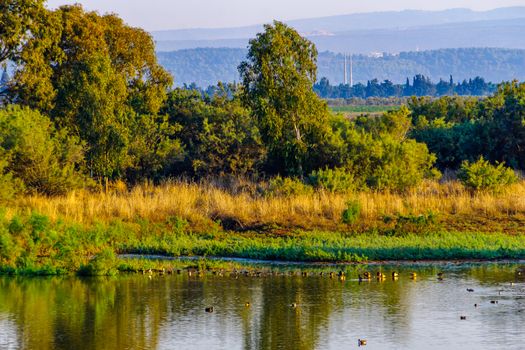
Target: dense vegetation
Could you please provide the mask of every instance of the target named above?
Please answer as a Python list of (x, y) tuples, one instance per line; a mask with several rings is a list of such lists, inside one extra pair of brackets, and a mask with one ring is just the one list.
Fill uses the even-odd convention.
[[(381, 57), (371, 57), (363, 55), (353, 55), (353, 76), (354, 84), (360, 83), (366, 85), (367, 81), (377, 79), (379, 83), (388, 80), (396, 84), (404, 84), (407, 78), (421, 74), (437, 84), (442, 78), (448, 83), (451, 74), (457, 84), (479, 76), (483, 77), (486, 81), (497, 83), (514, 79), (525, 80), (525, 50), (490, 48), (465, 48), (463, 49), (446, 49), (412, 52), (402, 52), (398, 55), (385, 55)], [(158, 52), (159, 63), (173, 75), (177, 86), (194, 83), (202, 87), (214, 85), (219, 81), (226, 82), (240, 81), (236, 68), (245, 57), (248, 51), (244, 49), (220, 48), (200, 48), (167, 52)], [(343, 84), (344, 70), (344, 58), (342, 54), (331, 52), (320, 52), (318, 58), (318, 78), (326, 78), (335, 85)]]
[[(17, 23), (15, 30), (0, 32), (2, 63), (15, 62), (15, 73), (7, 84), (6, 97), (0, 109), (0, 200), (6, 209), (0, 212), (0, 265), (11, 269), (47, 266), (50, 261), (60, 261), (52, 266), (96, 273), (99, 259), (111, 259), (114, 252), (157, 252), (173, 254), (209, 254), (291, 259), (352, 260), (392, 256), (388, 252), (344, 247), (360, 242), (340, 234), (341, 239), (306, 233), (304, 243), (298, 230), (288, 238), (242, 237), (241, 231), (275, 232), (276, 227), (311, 229), (328, 228), (335, 231), (372, 232), (377, 236), (424, 232), (436, 222), (433, 208), (410, 202), (412, 193), (423, 190), (423, 196), (416, 196), (415, 203), (443, 190), (434, 180), (440, 178), (440, 170), (461, 169), (458, 175), (464, 185), (459, 192), (451, 185), (455, 208), (442, 208), (448, 215), (457, 212), (458, 199), (470, 198), (474, 213), (478, 212), (473, 195), (500, 201), (500, 194), (517, 180), (513, 169), (525, 169), (524, 85), (514, 82), (501, 85), (493, 96), (483, 99), (452, 97), (435, 99), (413, 97), (407, 105), (373, 117), (362, 115), (351, 119), (333, 112), (313, 90), (317, 77), (317, 50), (313, 44), (279, 21), (267, 26), (251, 42), (246, 60), (239, 66), (241, 84), (217, 85), (209, 95), (192, 89), (171, 88), (171, 76), (157, 63), (152, 38), (144, 31), (125, 25), (117, 16), (87, 12), (77, 5), (48, 10), (40, 0), (11, 1), (9, 10), (1, 13), (3, 23)], [(523, 252), (514, 248), (495, 254), (494, 241), (488, 239), (486, 257), (521, 257)], [(426, 255), (391, 250), (400, 258), (449, 256), (437, 248)], [(383, 200), (394, 203), (394, 199), (404, 205), (370, 213)], [(456, 257), (470, 256), (479, 249), (470, 245)], [(448, 192), (435, 203), (449, 203), (451, 196)], [(103, 250), (88, 267), (86, 259)], [(438, 189), (424, 191), (429, 182)], [(377, 196), (369, 202), (358, 196)], [(238, 232), (231, 239), (225, 231)], [(450, 230), (459, 229), (454, 219)]]
[(484, 96), (493, 93), (496, 89), (496, 85), (485, 82), (484, 78), (478, 77), (455, 84), (451, 75), (448, 82), (441, 79), (436, 85), (428, 78), (422, 75), (415, 75), (412, 80), (412, 84), (407, 77), (406, 84), (395, 84), (388, 80), (380, 82), (376, 79), (370, 80), (365, 84), (359, 83), (352, 86), (348, 84), (341, 84), (337, 86), (332, 86), (327, 78), (322, 78), (319, 82), (314, 85), (314, 89), (319, 96), (323, 98), (335, 99), (342, 98), (346, 99), (351, 98), (387, 97), (420, 96), (442, 96), (457, 95)]

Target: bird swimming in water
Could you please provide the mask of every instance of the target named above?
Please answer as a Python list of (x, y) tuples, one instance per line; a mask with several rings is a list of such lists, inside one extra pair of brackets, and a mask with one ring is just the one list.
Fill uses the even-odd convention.
[(358, 344), (359, 348), (361, 346), (366, 346), (367, 344), (367, 340), (365, 339), (358, 339)]
[(215, 310), (214, 309), (213, 307), (206, 307), (205, 310), (205, 312), (210, 313), (211, 313)]

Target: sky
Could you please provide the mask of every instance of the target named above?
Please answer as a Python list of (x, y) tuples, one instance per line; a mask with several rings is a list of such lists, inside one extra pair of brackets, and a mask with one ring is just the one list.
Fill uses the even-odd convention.
[(116, 13), (130, 25), (140, 27), (150, 31), (172, 29), (233, 27), (264, 23), (274, 20), (287, 20), (365, 12), (385, 11), (410, 9), (431, 10), (441, 10), (451, 8), (469, 8), (475, 10), (486, 10), (499, 7), (518, 6), (525, 6), (525, 0), (442, 0), (436, 1), (416, 0), (269, 0), (48, 0), (48, 7), (53, 8), (66, 4), (80, 3), (89, 10), (96, 10), (101, 13), (111, 12)]

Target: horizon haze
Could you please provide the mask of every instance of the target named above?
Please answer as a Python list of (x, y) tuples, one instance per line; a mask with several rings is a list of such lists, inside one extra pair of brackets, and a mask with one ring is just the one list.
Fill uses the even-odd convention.
[(104, 0), (48, 0), (48, 7), (55, 8), (59, 6), (78, 3), (83, 5), (86, 9), (103, 13), (116, 13), (130, 25), (140, 27), (150, 31), (185, 29), (237, 27), (256, 25), (270, 22), (274, 20), (286, 21), (363, 13), (411, 10), (438, 11), (462, 8), (478, 11), (485, 11), (504, 7), (525, 6), (525, 0), (503, 0), (497, 2), (486, 0), (445, 0), (438, 3), (431, 3), (412, 0), (405, 0), (393, 2), (386, 0), (380, 0), (372, 2), (363, 2), (352, 0), (343, 1), (339, 0), (325, 0), (322, 4), (316, 0), (288, 0), (283, 2), (279, 0), (255, 1), (231, 0), (201, 0), (188, 2), (179, 0), (156, 0), (152, 2), (146, 2), (138, 0), (121, 0), (108, 2)]

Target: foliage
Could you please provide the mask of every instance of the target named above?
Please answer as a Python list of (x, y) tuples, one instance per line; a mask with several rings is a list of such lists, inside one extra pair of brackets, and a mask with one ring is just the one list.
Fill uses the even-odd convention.
[(355, 190), (357, 187), (356, 181), (353, 174), (349, 173), (346, 169), (342, 168), (338, 168), (332, 169), (327, 168), (314, 171), (308, 176), (308, 182), (313, 186), (319, 189), (325, 190), (332, 193), (346, 193)]
[(24, 42), (31, 38), (31, 33), (35, 31), (36, 27), (35, 19), (42, 15), (44, 0), (5, 0), (0, 3), (0, 25), (2, 29), (0, 32), (0, 65), (9, 60), (14, 61), (17, 59)]
[[(196, 91), (176, 89), (169, 93), (167, 102), (162, 111), (167, 114), (172, 125), (177, 125), (181, 130), (176, 134), (184, 150), (183, 156), (176, 172), (195, 174), (202, 176), (217, 174), (225, 174), (242, 175), (256, 172), (259, 164), (263, 162), (265, 154), (265, 149), (262, 144), (258, 127), (248, 110), (242, 107), (236, 90), (234, 86), (226, 87), (219, 84), (217, 93), (213, 97), (205, 98)], [(233, 91), (234, 95), (230, 98), (227, 94), (227, 90)]]
[(285, 178), (278, 176), (270, 179), (266, 194), (273, 196), (279, 196), (286, 197), (300, 195), (309, 195), (313, 194), (313, 188), (300, 180), (296, 178), (284, 177)]
[(80, 275), (89, 276), (109, 276), (117, 274), (118, 260), (114, 252), (109, 248), (105, 248), (99, 253), (94, 256), (88, 264), (81, 266), (78, 272)]
[(83, 187), (85, 179), (82, 174), (83, 156), (83, 148), (76, 138), (59, 131), (55, 130), (49, 119), (36, 111), (12, 105), (0, 111), (0, 165), (3, 165), (4, 180), (12, 185), (3, 184), (2, 188), (9, 186), (15, 191), (24, 187), (27, 191), (53, 195), (63, 194), (73, 189)]
[(358, 118), (354, 123), (340, 118), (335, 120), (335, 128), (339, 130), (345, 142), (345, 148), (340, 156), (345, 167), (353, 174), (358, 183), (365, 185), (373, 189), (384, 190), (404, 191), (419, 184), (423, 179), (439, 177), (439, 173), (433, 168), (435, 156), (429, 152), (426, 145), (406, 138), (409, 127), (408, 111), (404, 107), (398, 111), (389, 112), (379, 118)]
[(354, 200), (355, 201), (349, 201), (346, 203), (346, 207), (342, 214), (342, 222), (349, 225), (355, 223), (359, 217), (361, 211), (361, 207), (359, 202)]
[(114, 15), (101, 16), (93, 12), (86, 12), (79, 6), (62, 6), (54, 11), (47, 11), (40, 21), (38, 46), (25, 45), (14, 79), (13, 97), (27, 105), (35, 107), (48, 114), (61, 129), (66, 128), (86, 144), (86, 164), (92, 174), (98, 177), (116, 177), (121, 175), (125, 166), (130, 162), (128, 150), (131, 135), (129, 127), (141, 114), (156, 114), (163, 103), (171, 78), (156, 62), (153, 39), (145, 31), (127, 26), (123, 21)]
[(329, 113), (326, 104), (317, 97), (312, 89), (316, 79), (316, 68), (317, 51), (311, 42), (303, 38), (293, 29), (280, 22), (275, 21), (273, 25), (265, 25), (265, 33), (259, 33), (255, 39), (251, 40), (247, 60), (239, 66), (243, 87), (243, 101), (257, 119), (262, 139), (274, 164), (275, 171), (293, 175), (302, 175), (324, 164), (313, 159), (315, 155), (322, 155), (329, 138), (328, 117)]
[(476, 160), (481, 156), (492, 162), (504, 162), (517, 169), (525, 169), (525, 127), (523, 123), (525, 116), (525, 84), (511, 82), (500, 85), (497, 92), (492, 96), (481, 100), (468, 98), (444, 98), (434, 101), (427, 99), (412, 99), (409, 105), (411, 109), (414, 128), (409, 135), (421, 142), (425, 142), (431, 151), (437, 154), (439, 167), (457, 169), (464, 160), (472, 162)]
[(484, 190), (495, 191), (514, 183), (517, 182), (518, 178), (514, 171), (510, 168), (504, 166), (504, 163), (493, 165), (488, 161), (480, 157), (478, 161), (471, 163), (467, 161), (464, 161), (457, 175), (464, 186), (474, 190)]

